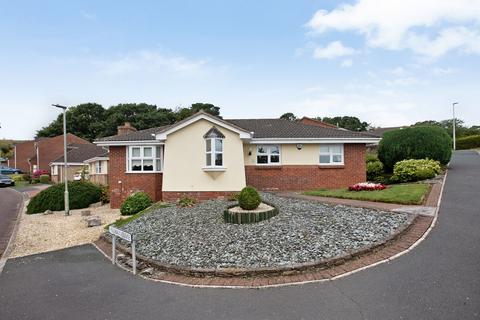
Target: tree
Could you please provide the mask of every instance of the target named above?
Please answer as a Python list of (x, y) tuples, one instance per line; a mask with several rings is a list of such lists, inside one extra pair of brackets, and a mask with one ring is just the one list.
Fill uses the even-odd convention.
[(360, 121), (357, 117), (347, 116), (337, 116), (332, 118), (328, 117), (324, 117), (324, 118), (319, 117), (315, 118), (324, 122), (329, 123), (348, 130), (355, 131), (366, 131), (370, 127), (370, 123)]
[(293, 121), (297, 120), (297, 118), (293, 113), (289, 112), (286, 112), (288, 113), (284, 113), (281, 117), (280, 115), (280, 119), (286, 120)]
[[(480, 134), (480, 126), (473, 126), (469, 127), (465, 126), (464, 121), (460, 119), (456, 119), (455, 123), (456, 131), (456, 138)], [(451, 136), (453, 136), (453, 119), (446, 119), (448, 120), (437, 121), (433, 120), (429, 120), (415, 123), (414, 126), (434, 126), (442, 128)]]
[(119, 104), (111, 107), (106, 110), (104, 120), (100, 124), (103, 128), (99, 135), (99, 137), (114, 135), (117, 133), (117, 127), (124, 124), (126, 122), (130, 122), (137, 130), (141, 130), (149, 128), (172, 124), (175, 120), (176, 116), (174, 112), (170, 109), (162, 108), (157, 108), (157, 106), (144, 103), (128, 103), (126, 104)]
[(4, 158), (7, 159), (13, 157), (13, 145), (10, 143), (8, 143), (0, 142), (0, 158)]
[(180, 108), (176, 110), (176, 119), (177, 121), (182, 120), (202, 110), (206, 112), (215, 116), (220, 117), (220, 107), (218, 107), (212, 104), (208, 103), (194, 103), (188, 108)]
[[(67, 132), (74, 134), (87, 140), (92, 141), (99, 136), (103, 129), (101, 123), (104, 120), (105, 110), (100, 104), (92, 103), (87, 103), (69, 108), (66, 113), (67, 125)], [(63, 115), (59, 114), (56, 120), (55, 120), (47, 126), (37, 131), (37, 137), (51, 137), (63, 134)]]

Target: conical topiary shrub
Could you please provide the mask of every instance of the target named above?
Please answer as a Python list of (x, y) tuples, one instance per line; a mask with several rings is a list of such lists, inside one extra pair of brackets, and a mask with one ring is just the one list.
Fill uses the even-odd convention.
[(250, 186), (246, 186), (246, 187), (242, 189), (239, 195), (238, 200), (239, 205), (242, 209), (247, 210), (252, 210), (257, 209), (261, 202), (261, 198), (259, 194), (255, 188)]

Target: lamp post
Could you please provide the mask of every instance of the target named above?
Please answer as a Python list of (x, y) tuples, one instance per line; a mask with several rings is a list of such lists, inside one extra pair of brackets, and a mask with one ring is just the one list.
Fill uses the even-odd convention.
[(453, 150), (456, 150), (456, 124), (455, 109), (455, 105), (459, 104), (457, 103), (459, 102), (455, 102), (452, 104), (453, 112), (453, 122), (452, 126), (453, 136)]
[(59, 108), (63, 110), (63, 124), (64, 146), (64, 178), (65, 190), (64, 194), (65, 208), (65, 215), (69, 215), (69, 194), (68, 189), (67, 168), (67, 146), (66, 117), (66, 113), (67, 107), (65, 106), (60, 105), (56, 104), (52, 104), (52, 106)]

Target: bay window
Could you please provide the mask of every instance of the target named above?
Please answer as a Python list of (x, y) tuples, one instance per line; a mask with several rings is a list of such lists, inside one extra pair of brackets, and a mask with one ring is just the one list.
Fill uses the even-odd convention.
[(128, 149), (128, 155), (127, 172), (162, 172), (162, 165), (161, 161), (162, 157), (162, 146), (130, 146)]
[(257, 164), (270, 164), (275, 165), (280, 164), (280, 147), (277, 145), (261, 145), (257, 146)]
[(343, 144), (328, 144), (324, 145), (320, 145), (320, 152), (319, 159), (320, 165), (343, 165), (344, 163), (344, 148)]

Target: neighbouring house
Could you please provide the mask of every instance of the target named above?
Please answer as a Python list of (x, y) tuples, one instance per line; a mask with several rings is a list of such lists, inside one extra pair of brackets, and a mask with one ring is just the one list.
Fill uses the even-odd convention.
[(320, 120), (306, 117), (304, 117), (299, 120), (299, 121), (304, 124), (322, 127), (327, 128), (332, 128), (343, 129), (338, 127), (337, 126)]
[[(10, 165), (25, 172), (32, 172), (35, 170), (44, 170), (49, 171), (50, 169), (49, 164), (57, 158), (63, 155), (64, 150), (63, 135), (49, 138), (41, 138), (14, 144), (13, 164), (11, 158)], [(92, 144), (89, 142), (68, 132), (67, 137), (67, 143), (69, 146), (73, 144)]]
[(102, 148), (104, 150), (100, 150), (98, 154), (93, 157), (86, 160), (84, 162), (88, 167), (89, 177), (89, 181), (98, 184), (104, 185), (108, 185), (108, 166), (109, 160), (108, 149)]
[(368, 133), (378, 137), (382, 138), (385, 133), (391, 131), (402, 129), (409, 127), (410, 126), (401, 126), (397, 127), (382, 127), (374, 128), (368, 131)]
[[(90, 179), (90, 174), (97, 175), (96, 171), (89, 171), (90, 163), (95, 164), (96, 160), (91, 159), (99, 158), (99, 157), (108, 159), (108, 151), (104, 148), (91, 143), (85, 144), (73, 144), (69, 146), (69, 150), (67, 153), (67, 174), (66, 176), (68, 181), (74, 180), (75, 174), (81, 172), (84, 174), (86, 179)], [(58, 183), (64, 181), (64, 169), (65, 165), (64, 160), (64, 156), (62, 155), (50, 163), (50, 169), (52, 182)], [(107, 171), (106, 165), (104, 164), (102, 159), (101, 164), (101, 170)], [(101, 177), (96, 177), (92, 180), (101, 180)], [(91, 162), (87, 162), (87, 161), (93, 160)]]
[(261, 190), (301, 190), (317, 188), (330, 188), (345, 187), (366, 180), (365, 148), (367, 143), (377, 143), (380, 139), (369, 134), (305, 124), (301, 122), (278, 119), (247, 119), (225, 120), (204, 112), (200, 112), (172, 125), (136, 131), (132, 127), (118, 135), (104, 138), (94, 141), (97, 145), (109, 148), (109, 188), (112, 207), (118, 208), (127, 196), (136, 191), (146, 191), (154, 200), (175, 201), (184, 196), (192, 197), (201, 200), (227, 196), (240, 190), (247, 185), (251, 185)]

